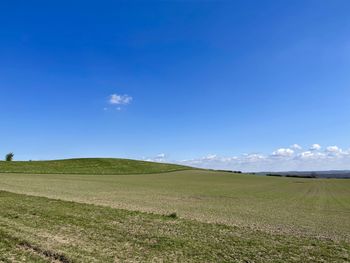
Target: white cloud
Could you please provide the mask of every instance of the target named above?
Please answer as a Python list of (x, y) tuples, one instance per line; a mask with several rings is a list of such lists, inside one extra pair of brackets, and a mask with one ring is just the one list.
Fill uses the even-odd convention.
[(311, 151), (307, 151), (300, 153), (299, 157), (300, 156), (302, 158), (312, 158), (314, 155), (315, 154)]
[(297, 144), (294, 144), (290, 146), (291, 149), (298, 150), (302, 150), (302, 147), (301, 146)]
[(343, 150), (337, 146), (330, 146), (326, 148), (326, 152), (328, 155), (329, 156), (334, 158), (335, 157), (340, 157), (338, 158), (349, 156), (350, 154), (350, 149), (349, 151)]
[(254, 153), (252, 154), (248, 154), (244, 155), (245, 158), (244, 159), (248, 161), (253, 161), (265, 159), (266, 157), (260, 154)]
[(126, 105), (130, 103), (133, 99), (132, 97), (128, 95), (123, 95), (113, 94), (109, 96), (109, 103), (112, 105)]
[(321, 151), (321, 146), (310, 147), (310, 150), (299, 152), (301, 151), (294, 151), (289, 148), (279, 148), (270, 155), (257, 153), (238, 155), (240, 156), (220, 156), (215, 154), (211, 154), (204, 157), (181, 161), (176, 163), (205, 168), (232, 170), (238, 170), (254, 172), (263, 171), (285, 171), (336, 170), (350, 170), (350, 149), (347, 151), (343, 150), (337, 146), (330, 146)]
[(163, 153), (161, 153), (157, 155), (157, 158), (164, 158), (167, 156)]
[(280, 157), (289, 157), (293, 155), (294, 153), (295, 152), (291, 149), (287, 148), (281, 148), (279, 149), (278, 149), (272, 153), (273, 156)]
[(202, 158), (205, 160), (213, 160), (217, 159), (217, 155), (213, 154), (210, 154)]
[(327, 152), (332, 153), (339, 153), (343, 151), (337, 146), (328, 146), (326, 149)]
[(153, 162), (165, 162), (167, 161), (167, 157), (165, 153), (159, 153), (161, 154), (157, 154), (156, 156), (148, 158), (142, 158), (143, 160)]
[(326, 156), (325, 153), (323, 153), (315, 151), (304, 151), (306, 152), (301, 152), (300, 154), (296, 156), (296, 159), (320, 159)]
[(312, 146), (311, 144), (310, 150), (313, 151), (317, 151), (321, 149), (321, 146), (318, 144), (313, 144)]

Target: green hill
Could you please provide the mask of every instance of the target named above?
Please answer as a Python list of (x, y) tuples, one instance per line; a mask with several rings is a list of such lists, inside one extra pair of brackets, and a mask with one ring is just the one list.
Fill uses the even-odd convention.
[(0, 173), (10, 173), (55, 174), (111, 174), (109, 175), (118, 174), (139, 174), (158, 173), (194, 169), (190, 167), (172, 164), (151, 162), (125, 159), (103, 158), (84, 158), (80, 159), (70, 159), (46, 161), (16, 161), (10, 162), (0, 161)]

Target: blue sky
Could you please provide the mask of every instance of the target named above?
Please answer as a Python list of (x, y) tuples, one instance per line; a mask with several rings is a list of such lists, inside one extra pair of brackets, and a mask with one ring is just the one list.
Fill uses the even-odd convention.
[[(250, 170), (350, 169), (350, 15), (350, 1), (278, 1), (13, 1), (0, 2), (0, 156), (12, 150), (18, 160), (102, 156), (182, 162), (205, 167)], [(322, 147), (314, 150), (312, 144), (318, 144)]]

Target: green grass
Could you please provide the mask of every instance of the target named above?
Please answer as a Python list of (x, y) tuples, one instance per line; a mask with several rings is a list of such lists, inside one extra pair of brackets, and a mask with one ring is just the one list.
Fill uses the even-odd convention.
[(0, 191), (0, 261), (5, 262), (156, 262), (346, 262), (350, 259), (349, 254), (350, 248), (349, 243), (311, 237), (296, 237), (292, 235), (284, 235), (255, 230), (250, 228), (236, 227), (214, 224), (207, 224), (189, 220), (177, 219), (166, 216), (136, 212), (118, 209), (16, 194)]
[(101, 205), (117, 208), (162, 214), (176, 212), (178, 217), (212, 223), (220, 223), (232, 226), (250, 227), (264, 231), (297, 235), (317, 236), (337, 239), (350, 240), (350, 180), (340, 179), (308, 179), (268, 177), (208, 171), (190, 170), (169, 173), (153, 174), (125, 175), (58, 175), (0, 174), (0, 190), (77, 202)]
[(172, 164), (150, 162), (125, 159), (103, 158), (84, 158), (80, 159), (71, 159), (47, 161), (16, 161), (10, 162), (0, 161), (0, 173), (23, 173), (46, 174), (121, 174), (140, 174), (157, 173), (191, 169), (190, 167)]
[(172, 165), (114, 159), (79, 159), (60, 161), (37, 163), (30, 168), (31, 163), (11, 163), (13, 172), (18, 171), (22, 173), (0, 173), (0, 262), (16, 262), (25, 260), (31, 262), (120, 262), (129, 261), (148, 262), (346, 262), (350, 260), (350, 179), (311, 179), (268, 177), (193, 169)]

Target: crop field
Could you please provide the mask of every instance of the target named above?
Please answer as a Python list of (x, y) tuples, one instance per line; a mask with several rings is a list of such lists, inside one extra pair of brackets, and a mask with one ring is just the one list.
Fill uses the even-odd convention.
[[(0, 163), (0, 262), (53, 262), (142, 262), (146, 261), (159, 262), (344, 262), (350, 261), (350, 180), (342, 179), (306, 179), (269, 177), (192, 169), (161, 170), (156, 173), (149, 173), (146, 166), (144, 174), (125, 169), (125, 174), (99, 174), (86, 170), (87, 174), (69, 173), (55, 174), (47, 170), (49, 174), (35, 173), (5, 173)], [(152, 171), (157, 170), (157, 165), (152, 164)], [(15, 170), (17, 164), (13, 163), (11, 169)]]

